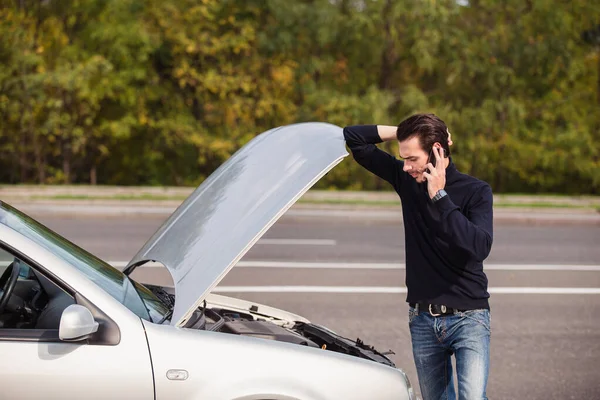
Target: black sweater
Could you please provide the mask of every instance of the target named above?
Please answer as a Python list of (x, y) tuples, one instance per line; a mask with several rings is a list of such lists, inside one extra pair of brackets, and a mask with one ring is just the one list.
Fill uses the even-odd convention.
[(419, 183), (402, 169), (404, 163), (374, 145), (383, 142), (378, 134), (376, 125), (346, 126), (343, 131), (346, 142), (357, 162), (368, 170), (390, 183), (401, 198), (405, 232), (407, 303), (421, 302), (448, 306), (459, 309), (470, 309), (489, 308), (487, 287), (488, 281), (483, 269), (483, 260), (489, 255), (492, 245), (493, 229), (492, 192), (489, 184), (458, 171), (451, 159), (446, 171), (446, 191), (448, 195), (433, 203), (428, 194), (427, 182)]

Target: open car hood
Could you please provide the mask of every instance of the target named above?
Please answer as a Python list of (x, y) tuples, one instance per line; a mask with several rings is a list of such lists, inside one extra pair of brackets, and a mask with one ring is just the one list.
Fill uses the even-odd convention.
[(183, 326), (193, 312), (228, 272), (259, 239), (304, 193), (347, 155), (342, 129), (334, 125), (323, 123), (302, 123), (272, 129), (257, 136), (239, 150), (215, 171), (181, 204), (131, 260), (128, 267), (139, 265), (149, 261), (159, 261), (170, 271), (174, 282), (176, 300), (171, 321), (172, 325)]

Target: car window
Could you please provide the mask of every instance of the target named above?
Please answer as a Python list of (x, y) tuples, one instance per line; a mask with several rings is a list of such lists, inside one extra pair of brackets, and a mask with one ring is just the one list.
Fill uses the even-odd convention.
[(25, 265), (22, 265), (20, 269), (19, 278), (25, 279), (29, 277), (30, 275), (30, 268), (28, 265), (24, 264)]
[[(69, 241), (38, 222), (3, 202), (0, 202), (0, 223), (4, 224), (23, 235), (75, 267), (114, 298), (141, 318), (152, 321), (145, 304), (130, 279), (121, 272), (107, 263)], [(159, 309), (159, 313), (169, 311), (165, 308)], [(151, 293), (145, 293), (146, 296), (155, 296)], [(156, 302), (160, 303), (159, 299), (155, 298)]]
[[(22, 330), (51, 330), (58, 331), (62, 312), (70, 305), (75, 303), (74, 298), (40, 272), (35, 270), (17, 255), (0, 246), (0, 299), (4, 300), (5, 304), (0, 315), (0, 336), (13, 335), (18, 338)], [(15, 266), (19, 266), (19, 273), (15, 285), (9, 290), (8, 283)], [(54, 339), (58, 339), (57, 335)]]
[[(0, 248), (0, 276), (2, 275), (14, 260), (16, 258), (12, 254)], [(22, 262), (20, 268), (19, 279), (24, 279), (30, 276), (30, 267), (26, 263)]]

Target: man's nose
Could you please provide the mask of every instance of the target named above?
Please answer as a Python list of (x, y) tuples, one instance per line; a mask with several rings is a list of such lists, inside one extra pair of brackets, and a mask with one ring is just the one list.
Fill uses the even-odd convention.
[(412, 165), (409, 164), (405, 162), (403, 168), (404, 172), (408, 172), (408, 171), (412, 170)]

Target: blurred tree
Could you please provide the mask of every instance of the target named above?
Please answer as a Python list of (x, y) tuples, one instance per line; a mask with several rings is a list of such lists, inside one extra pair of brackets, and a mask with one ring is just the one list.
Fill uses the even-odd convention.
[[(456, 140), (452, 151), (459, 168), (490, 182), (496, 191), (598, 193), (600, 189), (600, 81), (599, 8), (591, 1), (557, 2), (549, 0), (392, 1), (388, 0), (162, 0), (0, 0), (0, 182), (81, 183), (196, 185), (242, 145), (264, 130), (294, 122), (318, 120), (341, 125), (363, 123), (396, 124), (414, 112), (435, 112), (447, 122)], [(326, 188), (379, 189), (388, 187), (352, 162), (344, 162), (318, 184)], [(395, 154), (396, 145), (384, 144), (385, 149)]]

